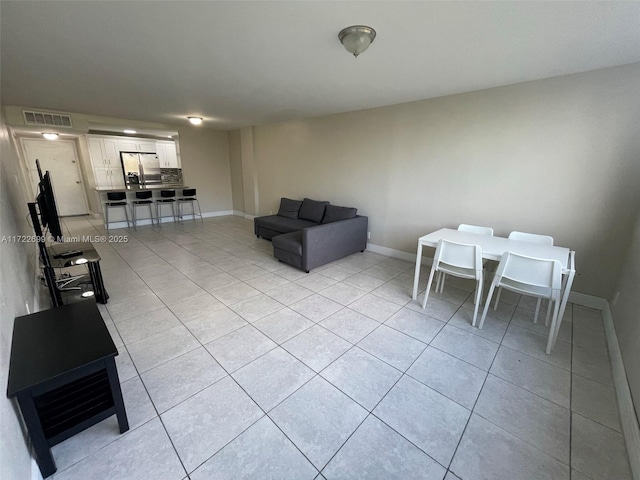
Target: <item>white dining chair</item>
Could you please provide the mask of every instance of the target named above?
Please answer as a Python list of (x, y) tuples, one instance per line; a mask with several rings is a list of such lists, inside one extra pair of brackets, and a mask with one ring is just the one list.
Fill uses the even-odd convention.
[(556, 260), (534, 258), (506, 251), (499, 264), (490, 287), (486, 303), (478, 328), (482, 329), (493, 293), (496, 287), (501, 287), (522, 294), (549, 300), (549, 311), (554, 303), (554, 307), (546, 350), (549, 355), (555, 343), (561, 320), (558, 316), (562, 283), (562, 265)]
[(422, 306), (425, 310), (428, 299), (430, 290), (435, 273), (449, 274), (458, 277), (468, 279), (474, 279), (476, 282), (476, 294), (474, 300), (475, 305), (472, 325), (475, 326), (477, 317), (478, 309), (482, 295), (483, 275), (482, 250), (479, 245), (474, 245), (457, 243), (444, 240), (440, 240), (437, 245), (430, 274), (428, 280)]
[(465, 224), (461, 224), (457, 227), (459, 231), (463, 231), (473, 233), (484, 235), (493, 236), (494, 232), (493, 228), (489, 227), (480, 226)]
[[(509, 239), (533, 243), (545, 245), (553, 245), (554, 241), (553, 237), (546, 235), (536, 234), (516, 231), (512, 231), (508, 237)], [(540, 308), (542, 299), (538, 298), (538, 299), (534, 316), (534, 323), (537, 323)], [(497, 310), (502, 291), (502, 288), (499, 288), (494, 305), (494, 310)], [(549, 317), (548, 313), (544, 324), (548, 327)]]
[[(461, 231), (478, 234), (482, 235), (493, 236), (494, 232), (493, 228), (489, 227), (479, 226), (467, 224), (460, 224), (456, 230)], [(442, 273), (438, 273), (436, 284), (436, 292), (443, 293), (446, 274)], [(486, 264), (486, 261), (482, 262)]]

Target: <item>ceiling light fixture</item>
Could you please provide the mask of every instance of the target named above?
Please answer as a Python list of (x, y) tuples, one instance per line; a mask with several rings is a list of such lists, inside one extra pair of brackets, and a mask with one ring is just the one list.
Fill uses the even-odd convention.
[(376, 31), (371, 27), (360, 25), (356, 25), (354, 26), (347, 27), (340, 31), (338, 36), (340, 41), (348, 52), (352, 54), (357, 58), (359, 54), (360, 54), (367, 50), (370, 45), (374, 40), (376, 36)]
[(200, 125), (203, 121), (204, 120), (200, 117), (188, 116), (190, 117), (187, 117), (190, 123), (194, 125)]
[(124, 133), (129, 134), (136, 134), (137, 132), (136, 130), (130, 129), (127, 129), (123, 130)]
[(55, 140), (58, 138), (58, 134), (56, 133), (42, 133), (43, 137), (48, 140)]

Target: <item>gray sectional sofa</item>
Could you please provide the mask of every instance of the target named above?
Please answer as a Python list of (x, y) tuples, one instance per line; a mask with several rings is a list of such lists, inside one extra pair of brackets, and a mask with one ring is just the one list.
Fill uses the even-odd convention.
[(357, 208), (334, 206), (326, 201), (317, 201), (306, 198), (302, 201), (282, 198), (278, 214), (254, 218), (254, 229), (256, 236), (273, 241), (274, 256), (281, 261), (301, 269), (308, 273), (310, 270), (365, 249), (367, 241), (368, 217), (357, 215)]

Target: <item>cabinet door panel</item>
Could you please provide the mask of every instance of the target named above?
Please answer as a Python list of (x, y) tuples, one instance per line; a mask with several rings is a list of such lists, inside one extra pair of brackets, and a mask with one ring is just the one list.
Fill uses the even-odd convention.
[(159, 141), (156, 143), (161, 166), (163, 168), (180, 168), (176, 150), (175, 143), (171, 142)]
[(111, 170), (107, 167), (102, 166), (94, 168), (94, 174), (96, 185), (96, 187), (101, 188), (110, 188), (112, 187), (110, 171)]
[(144, 141), (138, 140), (136, 143), (137, 147), (137, 151), (141, 152), (150, 153), (155, 153), (157, 152), (156, 147), (156, 143), (152, 141)]
[(113, 188), (124, 188), (125, 186), (124, 178), (123, 173), (121, 168), (111, 168), (110, 171), (111, 184)]
[(108, 166), (115, 167), (120, 165), (120, 157), (118, 148), (118, 144), (117, 140), (109, 139), (103, 139), (104, 145), (104, 151), (106, 160)]
[(135, 139), (131, 139), (133, 140), (118, 140), (118, 149), (121, 153), (122, 151), (129, 152), (135, 152), (139, 151), (136, 144)]
[(103, 143), (103, 139), (99, 138), (88, 138), (88, 146), (92, 165), (94, 168), (105, 167), (105, 157), (103, 149), (104, 145)]

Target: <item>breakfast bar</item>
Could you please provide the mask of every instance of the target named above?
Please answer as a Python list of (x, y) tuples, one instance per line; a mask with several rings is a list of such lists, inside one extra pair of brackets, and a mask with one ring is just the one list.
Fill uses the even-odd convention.
[[(162, 191), (174, 190), (176, 198), (181, 196), (183, 191), (189, 187), (181, 183), (164, 183), (166, 184), (143, 185), (135, 184), (117, 188), (99, 187), (93, 189), (99, 194), (99, 200), (103, 210), (103, 216), (107, 229), (120, 228), (127, 227), (127, 214), (125, 214), (125, 208), (132, 212), (132, 208), (138, 208), (136, 215), (138, 225), (148, 225), (152, 224), (151, 212), (154, 211), (157, 201), (162, 199)], [(114, 203), (113, 198), (109, 199), (110, 194), (117, 194), (119, 193), (123, 194), (122, 199), (117, 202), (121, 204), (122, 208), (117, 208), (109, 207), (109, 211), (107, 215), (107, 205)], [(171, 217), (162, 217), (161, 222), (171, 221)], [(150, 208), (140, 208), (138, 207), (150, 205)], [(143, 201), (140, 203), (141, 197), (148, 197)], [(144, 192), (148, 195), (139, 195)], [(155, 219), (155, 212), (152, 217)], [(106, 225), (108, 219), (109, 226)], [(136, 201), (140, 202), (136, 205)]]

